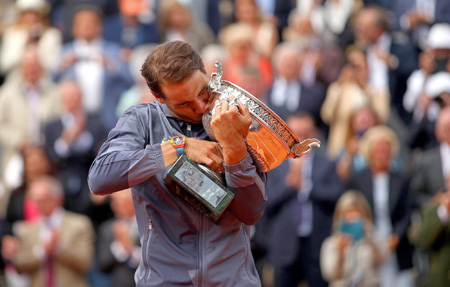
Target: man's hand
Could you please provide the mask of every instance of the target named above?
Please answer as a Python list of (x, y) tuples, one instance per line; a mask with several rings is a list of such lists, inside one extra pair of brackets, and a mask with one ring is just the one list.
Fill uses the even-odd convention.
[(237, 102), (238, 105), (228, 105), (236, 98), (230, 97), (228, 101), (224, 101), (220, 102), (220, 106), (216, 109), (211, 121), (211, 127), (216, 138), (223, 148), (223, 157), (226, 164), (234, 164), (239, 162), (245, 158), (247, 154), (247, 150), (245, 142), (245, 139), (249, 131), (252, 121), (248, 107), (238, 101)]
[[(223, 161), (223, 157), (222, 150), (218, 143), (216, 142), (207, 141), (194, 138), (186, 138), (186, 144), (185, 142), (184, 152), (186, 156), (195, 162), (200, 164), (204, 164), (208, 166), (212, 169), (217, 172), (224, 173)], [(168, 142), (161, 143), (161, 147), (164, 159), (165, 165), (168, 166), (174, 163), (178, 159), (175, 148)]]
[(128, 225), (124, 222), (119, 220), (115, 222), (114, 222), (112, 226), (113, 231), (115, 238), (122, 246), (127, 252), (129, 254), (133, 253), (134, 245), (133, 238), (130, 236), (129, 229)]

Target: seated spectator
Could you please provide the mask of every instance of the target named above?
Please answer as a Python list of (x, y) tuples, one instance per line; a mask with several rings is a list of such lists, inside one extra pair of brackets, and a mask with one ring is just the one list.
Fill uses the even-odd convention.
[(238, 85), (242, 85), (242, 81), (240, 78), (240, 69), (245, 66), (253, 66), (260, 70), (263, 80), (264, 86), (269, 87), (272, 83), (272, 69), (270, 61), (262, 57), (255, 51), (253, 29), (246, 24), (240, 23), (236, 23), (230, 25), (223, 29), (220, 37), (222, 43), (227, 50), (229, 56), (223, 64), (223, 79)]
[(217, 68), (215, 66), (216, 61), (220, 62), (222, 64), (227, 60), (228, 56), (228, 52), (224, 46), (220, 44), (210, 44), (203, 48), (200, 52), (208, 76), (209, 76), (213, 73), (217, 72)]
[(407, 232), (411, 218), (411, 201), (409, 185), (410, 180), (402, 171), (391, 171), (391, 164), (399, 149), (398, 138), (390, 128), (381, 125), (372, 128), (365, 133), (361, 143), (361, 151), (368, 163), (368, 167), (360, 172), (353, 174), (346, 188), (359, 190), (367, 199), (374, 213), (375, 230), (382, 240), (387, 243), (390, 254), (379, 268), (380, 280), (380, 286), (385, 287), (398, 286), (413, 286), (412, 261), (413, 248), (407, 237)]
[(28, 45), (36, 46), (38, 57), (44, 69), (51, 71), (57, 67), (58, 58), (54, 56), (60, 53), (62, 38), (60, 32), (55, 28), (48, 26), (47, 13), (49, 9), (45, 0), (17, 0), (16, 7), (19, 12), (18, 18), (15, 24), (5, 29), (1, 39), (0, 56), (0, 71), (5, 74), (10, 72), (19, 67)]
[(141, 249), (139, 241), (139, 234), (137, 228), (137, 224), (130, 189), (111, 194), (111, 206), (115, 217), (103, 223), (100, 227), (98, 237), (98, 260), (100, 269), (105, 272), (111, 275), (111, 287), (135, 287), (134, 274), (140, 261), (141, 253)]
[(83, 97), (83, 104), (85, 111), (89, 114), (98, 116), (107, 130), (112, 129), (117, 121), (115, 111), (121, 94), (134, 84), (128, 65), (122, 60), (119, 45), (103, 40), (101, 35), (102, 31), (102, 24), (101, 11), (94, 6), (82, 5), (76, 10), (73, 21), (73, 31), (74, 41), (66, 44), (63, 47), (60, 64), (56, 74), (56, 79), (60, 81), (64, 80), (75, 81), (80, 85)]
[(61, 181), (64, 187), (65, 199), (64, 208), (72, 212), (85, 213), (90, 203), (90, 193), (87, 183), (87, 176), (89, 168), (97, 153), (101, 145), (106, 138), (107, 132), (99, 119), (92, 115), (87, 115), (83, 108), (83, 98), (81, 90), (78, 83), (66, 81), (59, 84), (60, 98), (62, 109), (62, 116), (48, 123), (45, 127), (45, 147), (53, 164), (57, 167), (58, 177)]
[(422, 221), (418, 228), (415, 240), (417, 246), (422, 248), (429, 252), (429, 269), (426, 280), (425, 286), (442, 287), (450, 286), (450, 278), (448, 275), (450, 271), (450, 257), (448, 256), (450, 251), (450, 174), (446, 179), (446, 190), (442, 189), (429, 201), (422, 205)]
[(360, 192), (351, 190), (343, 194), (337, 202), (333, 218), (333, 228), (332, 235), (326, 239), (322, 245), (321, 252), (321, 270), (324, 278), (330, 283), (329, 287), (346, 286), (379, 286), (380, 280), (378, 273), (378, 269), (387, 254), (387, 249), (383, 241), (380, 240), (374, 230), (372, 214), (369, 204), (364, 196)]
[(275, 48), (279, 41), (277, 28), (272, 22), (264, 20), (258, 5), (257, 0), (236, 0), (235, 3), (235, 17), (238, 23), (243, 23), (248, 25), (252, 28), (254, 37), (254, 46), (259, 55), (268, 59), (270, 59)]
[(355, 109), (366, 105), (370, 105), (376, 113), (380, 123), (385, 123), (389, 115), (390, 110), (389, 93), (387, 89), (373, 87), (368, 81), (369, 73), (366, 55), (361, 50), (353, 49), (348, 52), (347, 57), (347, 63), (341, 71), (339, 79), (328, 87), (327, 95), (321, 109), (321, 117), (324, 122), (329, 125), (330, 129), (328, 140), (328, 152), (331, 158), (337, 158), (338, 154), (344, 147), (345, 140), (349, 137), (348, 132), (350, 116)]
[(93, 258), (93, 251), (94, 235), (91, 223), (87, 217), (66, 211), (62, 207), (64, 196), (62, 185), (55, 178), (44, 176), (33, 182), (28, 189), (28, 195), (36, 204), (41, 216), (40, 220), (36, 222), (20, 222), (15, 229), (13, 240), (17, 240), (18, 246), (12, 261), (20, 273), (28, 274), (31, 279), (31, 286), (78, 286), (89, 286), (86, 276)]
[(182, 1), (175, 0), (160, 1), (159, 13), (158, 11), (160, 33), (162, 42), (167, 42), (179, 40), (189, 43), (192, 46), (198, 51), (215, 41), (215, 36), (214, 34), (207, 24), (196, 21), (189, 7), (185, 5)]

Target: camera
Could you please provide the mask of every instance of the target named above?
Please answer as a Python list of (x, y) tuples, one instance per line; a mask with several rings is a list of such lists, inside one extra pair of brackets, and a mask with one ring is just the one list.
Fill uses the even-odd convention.
[(450, 58), (448, 57), (440, 57), (434, 59), (434, 68), (435, 66), (433, 73), (443, 72), (447, 72), (447, 68)]

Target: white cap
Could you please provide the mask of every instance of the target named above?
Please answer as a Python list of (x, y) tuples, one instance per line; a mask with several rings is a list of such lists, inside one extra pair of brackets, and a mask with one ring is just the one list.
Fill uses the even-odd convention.
[(17, 9), (20, 11), (29, 11), (46, 12), (47, 6), (46, 1), (44, 0), (17, 0), (16, 5)]
[(450, 49), (450, 24), (443, 23), (439, 23), (432, 26), (429, 31), (427, 42), (429, 48), (436, 49)]
[(444, 72), (438, 72), (437, 74), (431, 75), (427, 81), (425, 88), (425, 91), (428, 96), (433, 99), (437, 97), (441, 94), (445, 92), (450, 93), (450, 73)]

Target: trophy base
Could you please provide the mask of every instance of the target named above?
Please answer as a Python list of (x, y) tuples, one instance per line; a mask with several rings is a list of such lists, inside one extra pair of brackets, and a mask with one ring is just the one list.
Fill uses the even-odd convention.
[(206, 216), (217, 221), (230, 203), (234, 197), (233, 193), (223, 185), (220, 178), (214, 172), (209, 170), (205, 167), (194, 162), (183, 154), (174, 164), (169, 171), (165, 180), (166, 186)]

